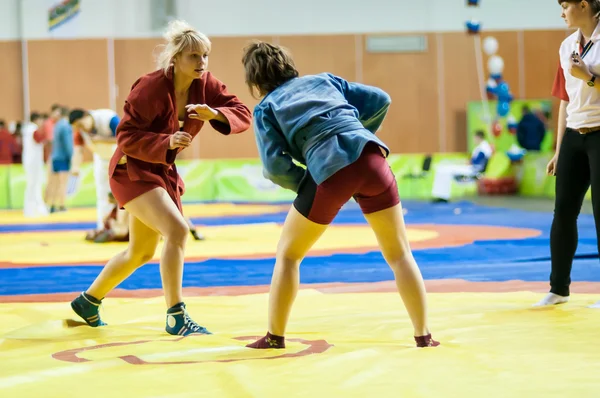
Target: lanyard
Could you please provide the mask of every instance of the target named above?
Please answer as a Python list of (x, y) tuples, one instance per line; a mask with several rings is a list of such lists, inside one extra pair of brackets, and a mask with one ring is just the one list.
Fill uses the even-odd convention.
[(585, 47), (584, 46), (580, 56), (582, 60), (585, 56), (586, 56), (592, 47), (594, 43), (592, 40), (589, 40)]

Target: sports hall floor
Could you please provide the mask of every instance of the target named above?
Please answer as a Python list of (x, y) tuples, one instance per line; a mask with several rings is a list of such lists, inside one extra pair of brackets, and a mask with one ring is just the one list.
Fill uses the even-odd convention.
[(414, 349), (411, 325), (394, 285), (391, 273), (377, 249), (376, 241), (355, 204), (344, 209), (301, 267), (302, 287), (289, 326), (287, 350), (247, 350), (243, 344), (266, 331), (268, 288), (279, 231), (289, 205), (195, 204), (184, 208), (207, 238), (204, 242), (188, 241), (184, 280), (186, 300), (192, 317), (215, 334), (178, 338), (164, 333), (164, 309), (157, 258), (139, 270), (103, 302), (102, 316), (109, 326), (93, 329), (81, 324), (70, 310), (69, 301), (90, 284), (108, 259), (126, 246), (118, 243), (98, 244), (84, 242), (85, 231), (93, 227), (96, 209), (74, 209), (30, 222), (18, 212), (0, 210), (0, 397), (437, 397), (600, 397), (600, 310), (588, 307), (600, 298), (600, 270), (594, 225), (588, 204), (580, 218), (580, 241), (572, 275), (574, 295), (567, 305), (549, 308), (531, 308), (547, 290), (552, 201), (494, 198), (438, 205), (420, 202), (404, 202), (411, 244), (428, 286), (431, 329), (442, 345), (435, 349)]

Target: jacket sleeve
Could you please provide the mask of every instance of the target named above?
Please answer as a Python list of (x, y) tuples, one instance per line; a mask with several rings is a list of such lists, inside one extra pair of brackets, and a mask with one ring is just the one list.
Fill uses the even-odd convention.
[(337, 76), (329, 74), (330, 77), (344, 96), (350, 105), (354, 106), (359, 111), (359, 120), (365, 128), (374, 133), (379, 129), (386, 116), (391, 103), (391, 98), (386, 92), (376, 87), (366, 85), (347, 81)]
[(226, 85), (220, 81), (211, 74), (207, 75), (206, 91), (207, 105), (216, 110), (220, 111), (228, 121), (228, 125), (215, 120), (210, 121), (212, 127), (220, 133), (225, 135), (242, 133), (250, 128), (252, 120), (252, 114), (249, 108), (238, 99), (238, 97), (228, 92)]
[(47, 138), (42, 127), (37, 127), (33, 134), (33, 138), (35, 142), (39, 144), (44, 142)]
[(117, 144), (125, 155), (150, 163), (157, 163), (169, 165), (174, 163), (178, 151), (169, 149), (171, 134), (163, 134), (150, 131), (154, 118), (162, 114), (163, 106), (156, 94), (156, 82), (147, 78), (140, 78), (133, 86), (124, 106), (124, 115), (117, 128)]
[(305, 170), (294, 163), (292, 158), (286, 151), (288, 145), (282, 134), (278, 129), (276, 125), (269, 120), (265, 115), (260, 112), (255, 112), (255, 136), (260, 157), (263, 164), (263, 176), (276, 184), (284, 188), (297, 192), (300, 183), (305, 174)]

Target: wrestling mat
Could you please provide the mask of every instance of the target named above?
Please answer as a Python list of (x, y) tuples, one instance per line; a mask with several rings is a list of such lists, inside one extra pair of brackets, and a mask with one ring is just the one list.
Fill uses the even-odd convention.
[(92, 329), (78, 321), (67, 303), (88, 286), (111, 256), (127, 247), (123, 243), (96, 244), (83, 241), (84, 233), (94, 225), (95, 209), (74, 209), (42, 219), (25, 220), (19, 212), (0, 212), (0, 397), (362, 397), (598, 397), (600, 382), (595, 374), (600, 365), (600, 346), (596, 340), (600, 326), (600, 310), (588, 307), (600, 298), (600, 278), (593, 217), (580, 216), (580, 242), (573, 272), (573, 294), (569, 304), (550, 308), (531, 308), (548, 291), (550, 214), (484, 207), (465, 202), (456, 204), (405, 203), (410, 241), (428, 286), (430, 328), (442, 345), (433, 349), (415, 349), (410, 322), (393, 284), (393, 275), (378, 252), (374, 236), (355, 205), (347, 206), (301, 266), (302, 287), (293, 310), (285, 350), (250, 350), (243, 346), (266, 331), (268, 292), (275, 248), (288, 205), (198, 204), (184, 207), (207, 241), (188, 241), (184, 282), (186, 301), (191, 316), (215, 334), (209, 336), (171, 337), (164, 332), (165, 305), (161, 293), (157, 258), (136, 272), (103, 302), (102, 315), (108, 326)]

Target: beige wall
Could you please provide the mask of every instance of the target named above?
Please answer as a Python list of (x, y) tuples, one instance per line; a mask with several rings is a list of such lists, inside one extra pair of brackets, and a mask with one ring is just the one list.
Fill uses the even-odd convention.
[[(355, 35), (257, 37), (284, 45), (292, 51), (301, 74), (330, 72), (351, 80), (379, 86), (392, 96), (393, 103), (380, 135), (395, 153), (464, 151), (466, 147), (466, 102), (481, 99), (477, 76), (474, 37), (463, 33), (428, 34), (428, 52), (412, 54), (375, 54), (366, 52), (364, 35)], [(54, 103), (89, 108), (110, 107), (109, 72), (107, 39), (89, 40), (49, 40), (28, 42), (30, 97), (31, 110), (45, 111)], [(551, 31), (520, 31), (492, 32), (499, 42), (499, 54), (505, 61), (505, 76), (516, 98), (548, 98), (558, 63), (558, 48), (567, 31)], [(114, 41), (116, 95), (117, 111), (121, 114), (123, 103), (133, 82), (141, 75), (154, 70), (153, 55), (160, 39), (120, 39)], [(256, 104), (246, 88), (240, 59), (242, 49), (251, 37), (212, 37), (213, 47), (208, 68), (251, 108)], [(23, 103), (20, 42), (0, 42), (0, 50), (4, 56), (0, 61), (3, 94), (0, 98), (0, 118), (15, 120), (23, 117)], [(257, 157), (252, 130), (238, 136), (224, 137), (207, 126), (195, 141), (193, 147), (184, 152), (183, 157), (220, 158)], [(484, 54), (483, 64), (486, 71), (487, 58)]]

